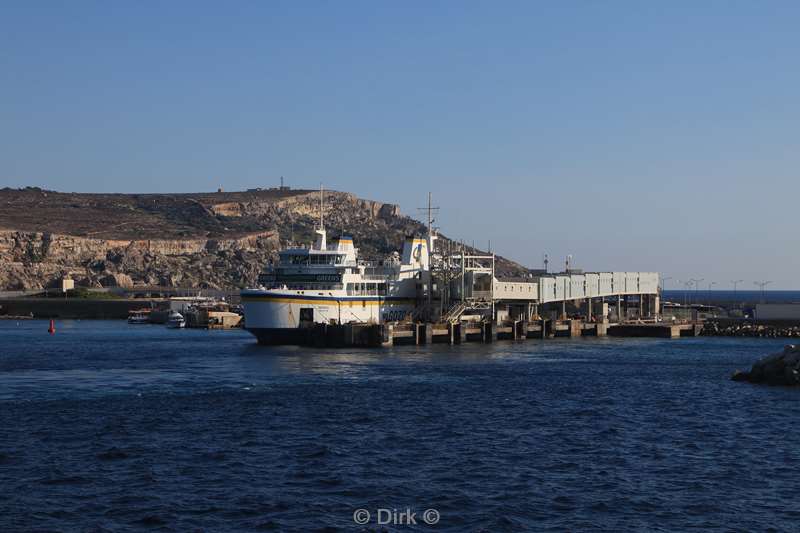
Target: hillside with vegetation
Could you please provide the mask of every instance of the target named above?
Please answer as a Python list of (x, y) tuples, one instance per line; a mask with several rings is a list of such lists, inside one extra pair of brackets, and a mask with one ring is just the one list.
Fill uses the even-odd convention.
[[(20, 290), (39, 289), (57, 284), (62, 277), (69, 276), (82, 287), (135, 286), (235, 289), (253, 284), (265, 263), (275, 258), (278, 250), (290, 243), (305, 244), (312, 242), (319, 217), (319, 191), (272, 189), (235, 192), (164, 194), (100, 194), (55, 192), (36, 188), (0, 189), (0, 290)], [(425, 227), (418, 221), (402, 214), (397, 205), (361, 199), (350, 193), (325, 191), (325, 221), (330, 237), (345, 233), (353, 236), (362, 256), (378, 258), (401, 248), (405, 235), (421, 234)], [(526, 270), (520, 265), (499, 257), (498, 272), (518, 275)]]

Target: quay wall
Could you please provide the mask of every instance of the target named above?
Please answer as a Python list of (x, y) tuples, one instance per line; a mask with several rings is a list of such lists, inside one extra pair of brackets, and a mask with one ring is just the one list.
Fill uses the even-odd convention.
[(90, 299), (32, 298), (6, 299), (0, 300), (0, 315), (25, 316), (32, 316), (36, 318), (51, 319), (126, 319), (130, 309), (149, 308), (153, 302), (149, 300), (135, 299), (94, 300)]

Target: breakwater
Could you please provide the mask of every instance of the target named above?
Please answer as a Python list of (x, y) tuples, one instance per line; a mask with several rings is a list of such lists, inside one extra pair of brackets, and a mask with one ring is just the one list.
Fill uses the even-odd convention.
[(800, 338), (800, 323), (795, 322), (777, 321), (755, 321), (724, 319), (714, 319), (705, 321), (701, 334), (707, 336), (747, 337), (770, 338)]

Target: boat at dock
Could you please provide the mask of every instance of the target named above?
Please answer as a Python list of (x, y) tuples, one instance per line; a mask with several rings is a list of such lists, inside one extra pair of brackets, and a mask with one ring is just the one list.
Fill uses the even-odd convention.
[(183, 313), (186, 320), (186, 327), (192, 328), (213, 329), (230, 329), (241, 327), (242, 317), (241, 315), (230, 310), (230, 306), (227, 302), (219, 301), (212, 301), (205, 303), (201, 303), (188, 307)]
[(166, 325), (168, 328), (175, 329), (180, 329), (186, 327), (186, 321), (182, 314), (175, 311), (171, 311), (169, 315)]
[(343, 235), (330, 244), (327, 240), (322, 214), (315, 242), (311, 247), (295, 247), (281, 250), (277, 264), (268, 265), (258, 279), (259, 287), (240, 291), (244, 315), (245, 329), (255, 335), (261, 344), (291, 344), (297, 342), (305, 329), (316, 323), (340, 324), (357, 323), (379, 323), (402, 320), (413, 315), (417, 302), (423, 299), (430, 279), (429, 252), (435, 238), (431, 233), (423, 237), (407, 236), (401, 253), (395, 252), (380, 260), (362, 260), (350, 236)]
[(135, 324), (137, 325), (150, 323), (150, 309), (141, 309), (139, 310), (134, 310), (130, 311), (127, 320), (128, 324)]

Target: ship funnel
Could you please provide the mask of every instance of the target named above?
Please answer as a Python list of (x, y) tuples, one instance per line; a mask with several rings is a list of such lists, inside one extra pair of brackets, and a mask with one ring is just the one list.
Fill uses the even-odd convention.
[(315, 231), (317, 238), (315, 244), (315, 249), (322, 250), (327, 250), (326, 233), (325, 228), (321, 228)]

